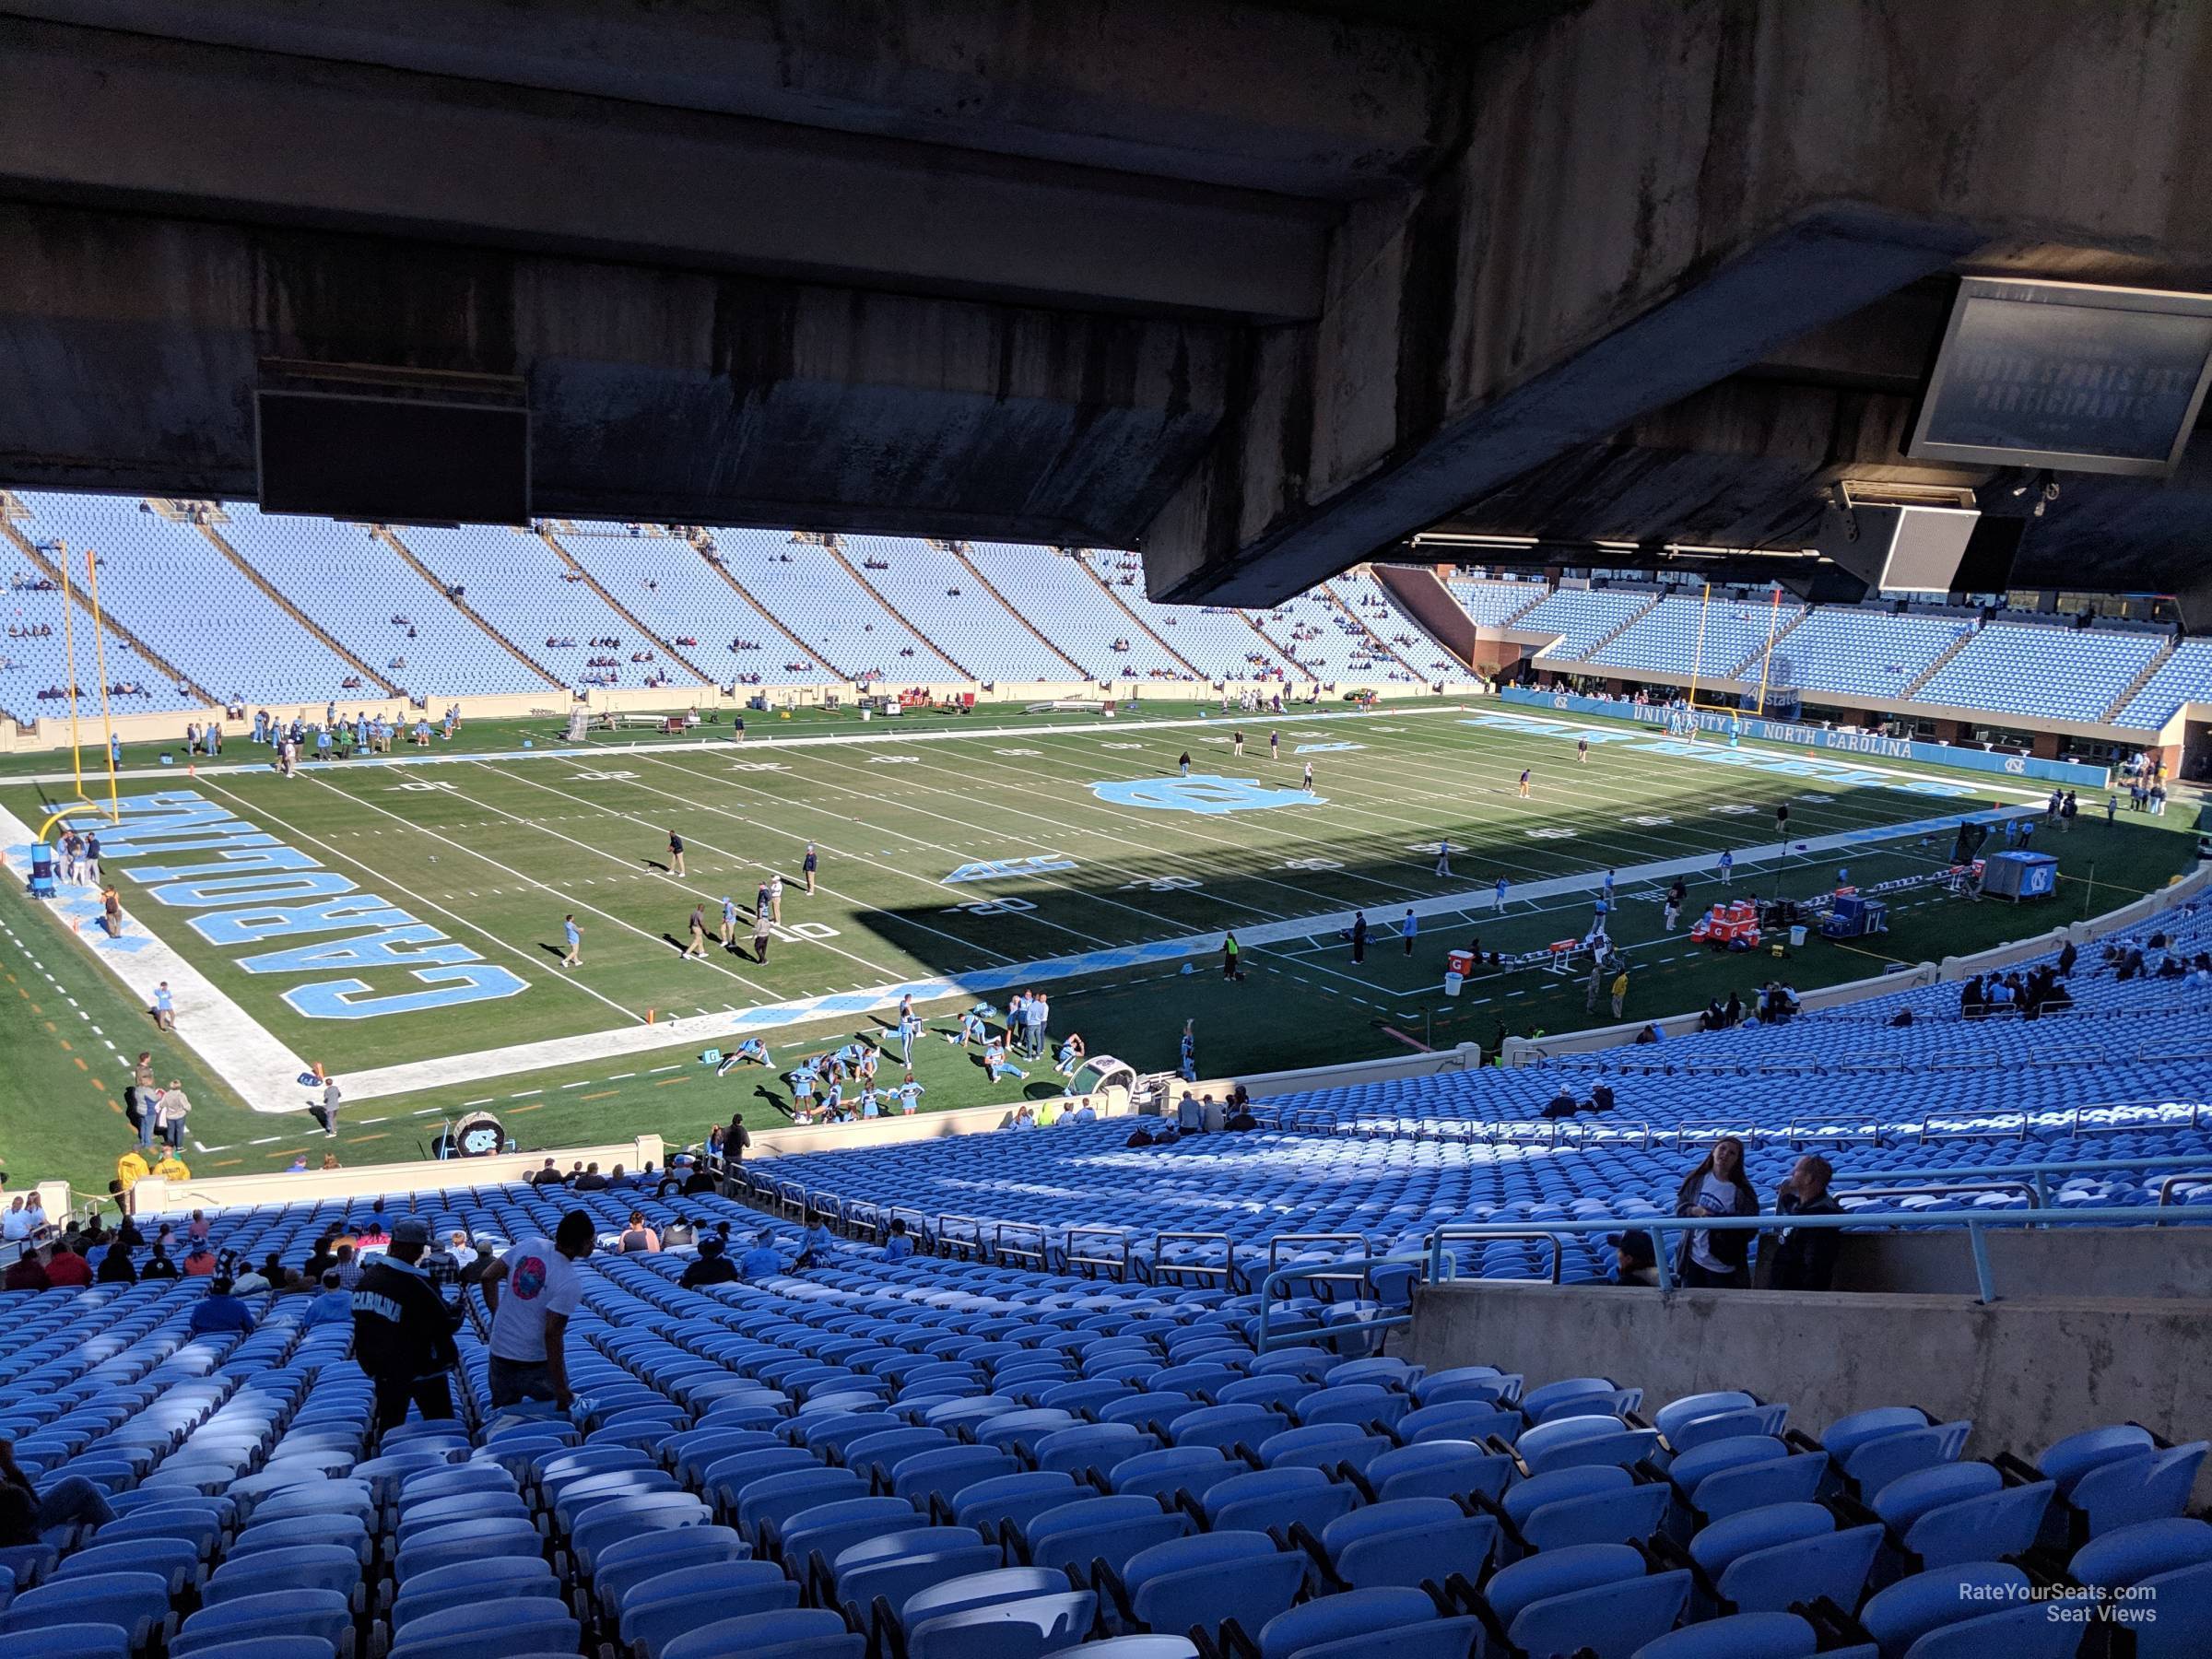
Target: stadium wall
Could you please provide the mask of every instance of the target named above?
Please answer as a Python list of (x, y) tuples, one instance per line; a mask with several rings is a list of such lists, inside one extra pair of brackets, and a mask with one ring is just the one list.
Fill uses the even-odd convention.
[[(335, 699), (342, 710), (401, 723), (426, 716), (434, 724), (446, 706), (458, 703), (465, 721), (535, 719), (565, 722), (570, 709), (581, 700), (595, 713), (746, 712), (752, 697), (766, 697), (771, 708), (818, 708), (833, 697), (846, 704), (888, 688), (837, 682), (816, 686), (596, 688), (580, 700), (549, 690), (452, 699), (429, 695), (421, 708), (404, 699), (342, 691)], [(1008, 706), (1056, 700), (1194, 701), (1253, 690), (1264, 696), (1283, 688), (1278, 681), (1126, 681), (1110, 682), (920, 682), (887, 688), (892, 691), (920, 688), (939, 700), (972, 694), (981, 705)], [(161, 713), (114, 714), (103, 726), (96, 702), (79, 706), (77, 731), (87, 748), (96, 747), (110, 728), (125, 744), (182, 742), (187, 724), (202, 724), (222, 711), (207, 706)], [(0, 717), (0, 754), (65, 751), (70, 746), (70, 724), (65, 712), (26, 725)], [(1347, 679), (1327, 684), (1321, 707), (1356, 690), (1372, 691), (1380, 700), (1403, 700), (1441, 695), (1431, 683)], [(264, 708), (280, 719), (320, 720), (330, 699), (288, 703), (248, 702), (247, 723), (225, 720), (227, 741), (239, 743), (250, 729), (252, 711)], [(1453, 695), (1477, 696), (1472, 687)]]
[[(1972, 1420), (1966, 1457), (1985, 1458), (2003, 1449), (2043, 1446), (2085, 1424), (2136, 1421), (2171, 1439), (2187, 1441), (2203, 1430), (2203, 1380), (2212, 1363), (2212, 1301), (2055, 1296), (1981, 1303), (1970, 1296), (1880, 1294), (1812, 1296), (1751, 1289), (1654, 1291), (1651, 1288), (1461, 1281), (1417, 1288), (1407, 1359), (1430, 1370), (1512, 1356), (1512, 1365), (1533, 1377), (1606, 1375), (1634, 1379), (1653, 1401), (1724, 1388), (1788, 1402), (1796, 1423), (1825, 1424), (1877, 1402), (1918, 1404), (1940, 1420)], [(1948, 1241), (1963, 1259), (1965, 1240)]]
[[(1876, 759), (1895, 759), (1976, 771), (2001, 777), (2060, 783), (2077, 788), (2104, 789), (2110, 785), (2110, 769), (2075, 762), (2017, 756), (1747, 716), (1742, 721), (1743, 736), (1800, 748), (1812, 747)], [(1629, 704), (1560, 692), (1506, 687), (1498, 693), (1501, 700), (1512, 704), (1664, 727), (1669, 711), (1660, 706)], [(1731, 717), (1700, 710), (1697, 716), (1700, 731), (1726, 733)], [(2130, 741), (2121, 727), (2081, 728), (2117, 741)], [(1912, 712), (1924, 717), (1933, 711), (1912, 704)], [(1992, 718), (1967, 711), (1975, 719)], [(2005, 715), (2007, 724), (2018, 717)]]

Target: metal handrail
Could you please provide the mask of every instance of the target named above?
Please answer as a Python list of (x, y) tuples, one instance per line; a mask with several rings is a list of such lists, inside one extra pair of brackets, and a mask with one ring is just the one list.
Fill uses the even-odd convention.
[[(1430, 1269), (1431, 1278), (1438, 1276), (1433, 1265), (1441, 1259), (1442, 1277), (1449, 1278), (1456, 1275), (1456, 1259), (1449, 1253), (1438, 1253), (1426, 1249), (1418, 1253), (1373, 1255), (1351, 1259), (1340, 1265), (1359, 1268), (1363, 1279), (1378, 1266), (1413, 1266), (1418, 1278), (1423, 1269)], [(1260, 1287), (1255, 1350), (1264, 1354), (1276, 1345), (1270, 1329), (1272, 1299), (1289, 1285), (1305, 1277), (1301, 1269), (1291, 1267), (1266, 1274)], [(1343, 1334), (1366, 1339), (1379, 1332), (1411, 1326), (1411, 1310), (1404, 1314), (1373, 1315), (1346, 1328)], [(1289, 1334), (1289, 1341), (1303, 1342), (1312, 1333), (1300, 1330)]]
[[(1070, 1228), (1064, 1236), (1063, 1264), (1067, 1269), (1092, 1268), (1112, 1271), (1117, 1279), (1126, 1282), (1130, 1278), (1133, 1245), (1132, 1234), (1125, 1229), (1100, 1227)], [(1119, 1246), (1119, 1256), (1088, 1253), (1077, 1241), (1088, 1239), (1106, 1239)]]
[[(1036, 1271), (1044, 1271), (1048, 1268), (1047, 1236), (1042, 1228), (1028, 1223), (1000, 1221), (995, 1224), (993, 1236), (992, 1252), (994, 1260), (1032, 1266)], [(1018, 1236), (1025, 1236), (1034, 1240), (1033, 1245), (1008, 1242), (1009, 1230)]]
[[(1268, 1267), (1270, 1276), (1282, 1269), (1281, 1248), (1284, 1244), (1351, 1243), (1365, 1251), (1371, 1248), (1366, 1233), (1332, 1231), (1323, 1232), (1278, 1234), (1268, 1239)], [(1365, 1271), (1347, 1272), (1330, 1262), (1291, 1268), (1294, 1277), (1306, 1282), (1351, 1283), (1358, 1290), (1369, 1288)]]
[[(1234, 1272), (1235, 1239), (1226, 1231), (1158, 1230), (1153, 1235), (1150, 1262), (1152, 1283), (1159, 1284), (1165, 1274), (1186, 1275), (1204, 1279), (1218, 1279), (1232, 1290), (1235, 1286)], [(1165, 1264), (1162, 1259), (1161, 1246), (1168, 1241), (1218, 1242), (1225, 1246), (1224, 1259), (1220, 1266), (1201, 1263)]]
[[(947, 1248), (968, 1252), (977, 1260), (982, 1260), (984, 1253), (983, 1229), (996, 1225), (991, 1218), (950, 1213), (939, 1213), (934, 1239), (940, 1250)], [(968, 1230), (964, 1235), (950, 1224), (964, 1223)]]
[[(1770, 1231), (1855, 1230), (1909, 1231), (1956, 1229), (1965, 1231), (1975, 1269), (1979, 1301), (1998, 1300), (1984, 1236), (1992, 1229), (2017, 1229), (2024, 1225), (2012, 1211), (1948, 1210), (1878, 1214), (1771, 1214), (1754, 1217), (1687, 1217), (1665, 1215), (1585, 1218), (1538, 1223), (1453, 1223), (1458, 1237), (1517, 1236), (1535, 1230), (1569, 1238), (1640, 1231), (1651, 1235), (1659, 1288), (1664, 1292), (1677, 1288), (1665, 1235), (1706, 1231)], [(2038, 1224), (2047, 1226), (2145, 1225), (2145, 1212), (2138, 1208), (2104, 1206), (2091, 1209), (2041, 1212)], [(1440, 1242), (1432, 1233), (1430, 1247), (1434, 1253)]]
[(2186, 1182), (2212, 1182), (2212, 1170), (2200, 1169), (2194, 1171), (2180, 1171), (2167, 1176), (2159, 1182), (2158, 1206), (2162, 1209), (2172, 1202), (2171, 1194), (2177, 1184)]
[[(1459, 1224), (1444, 1224), (1431, 1233), (1427, 1249), (1432, 1277), (1436, 1277), (1445, 1257), (1453, 1253), (1443, 1250), (1447, 1241), (1460, 1238), (1531, 1239), (1548, 1242), (1552, 1247), (1550, 1282), (1556, 1286), (1562, 1282), (1563, 1241), (1558, 1235), (1534, 1228), (1512, 1231), (1477, 1234), (1465, 1231)], [(1479, 1281), (1483, 1276), (1478, 1273), (1465, 1277)]]

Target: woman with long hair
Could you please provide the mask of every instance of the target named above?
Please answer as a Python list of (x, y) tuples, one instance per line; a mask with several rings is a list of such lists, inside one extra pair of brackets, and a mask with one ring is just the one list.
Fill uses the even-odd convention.
[[(1721, 1138), (1678, 1188), (1675, 1214), (1684, 1217), (1753, 1217), (1760, 1212), (1759, 1199), (1745, 1171), (1742, 1141), (1731, 1136)], [(1747, 1263), (1752, 1235), (1748, 1230), (1697, 1230), (1686, 1234), (1677, 1269), (1686, 1288), (1742, 1288), (1750, 1283)]]

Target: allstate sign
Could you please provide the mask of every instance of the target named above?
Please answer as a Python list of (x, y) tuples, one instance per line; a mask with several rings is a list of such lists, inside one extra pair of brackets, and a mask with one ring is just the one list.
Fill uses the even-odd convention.
[(1256, 779), (1195, 774), (1181, 777), (1101, 782), (1090, 785), (1096, 797), (1107, 805), (1212, 815), (1320, 803), (1324, 798), (1297, 790), (1265, 787)]

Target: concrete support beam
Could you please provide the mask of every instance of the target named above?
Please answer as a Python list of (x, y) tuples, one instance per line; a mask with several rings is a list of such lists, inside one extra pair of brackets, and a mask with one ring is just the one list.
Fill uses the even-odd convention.
[(17, 484), (248, 499), (256, 491), (252, 396), (265, 358), (520, 376), (530, 395), (535, 509), (547, 516), (640, 517), (1126, 546), (1202, 452), (1224, 414), (1234, 335), (1218, 325), (1000, 306), (386, 241), (42, 208), (0, 206), (0, 246), (7, 249), (7, 305), (0, 311), (0, 380), (50, 394), (0, 400), (0, 477)]
[(936, 145), (1092, 168), (1327, 199), (1349, 199), (1403, 187), (1424, 178), (1458, 135), (1461, 77), (1444, 42), (1394, 28), (1253, 4), (1210, 5), (1183, 0), (1087, 0), (1083, 5), (1006, 5), (1004, 0), (884, 0), (861, 7), (795, 0), (712, 0), (673, 6), (629, 0), (533, 0), (525, 18), (496, 0), (18, 0), (17, 15), (332, 64), (350, 64)]
[(1317, 312), (1331, 207), (1278, 194), (1180, 182), (598, 98), (0, 18), (0, 194), (268, 224), (437, 238), (477, 245), (1083, 309), (1284, 319)]
[(1414, 531), (1562, 453), (1754, 365), (1787, 343), (1934, 273), (1956, 267), (2195, 288), (2212, 276), (2212, 199), (2180, 159), (2212, 149), (2212, 106), (2195, 94), (2212, 49), (2212, 11), (2140, 0), (2095, 9), (2052, 0), (2009, 8), (2000, 28), (1975, 11), (1859, 0), (1601, 0), (1483, 54), (1470, 73), (1470, 140), (1455, 162), (1406, 204), (1361, 204), (1334, 241), (1323, 317), (1263, 336), (1233, 425), (1147, 535), (1147, 587), (1156, 598), (1265, 605)]

